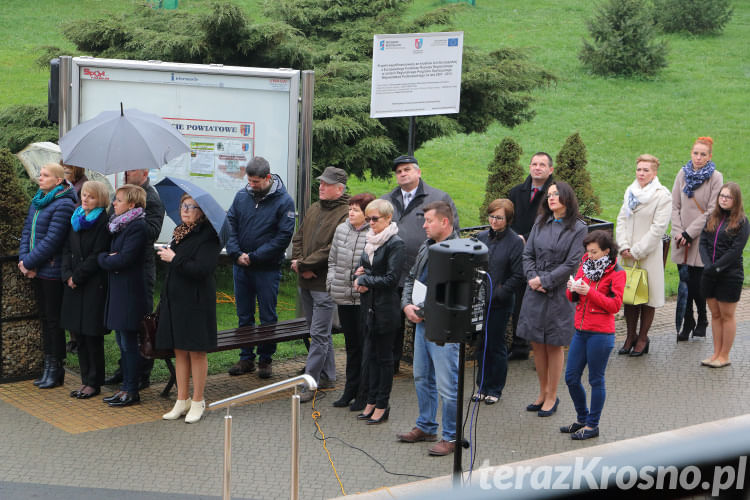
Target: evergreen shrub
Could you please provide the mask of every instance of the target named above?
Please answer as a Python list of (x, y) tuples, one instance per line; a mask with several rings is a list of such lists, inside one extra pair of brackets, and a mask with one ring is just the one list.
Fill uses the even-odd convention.
[(520, 163), (520, 158), (523, 152), (521, 146), (512, 138), (506, 137), (496, 146), (494, 157), (488, 166), (488, 169), (490, 173), (487, 179), (485, 197), (479, 211), (479, 219), (485, 223), (488, 215), (487, 209), (490, 203), (496, 199), (503, 198), (507, 198), (510, 188), (524, 181), (524, 171)]
[(731, 19), (733, 12), (733, 8), (730, 0), (654, 0), (655, 18), (658, 25), (667, 33), (683, 32), (698, 35), (720, 33)]

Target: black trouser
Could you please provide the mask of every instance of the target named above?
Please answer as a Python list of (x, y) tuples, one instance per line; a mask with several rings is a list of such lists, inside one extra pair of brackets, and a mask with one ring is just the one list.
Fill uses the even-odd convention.
[(695, 303), (695, 307), (697, 314), (697, 324), (707, 324), (706, 301), (701, 292), (701, 279), (703, 271), (703, 267), (687, 266), (689, 275), (688, 284), (688, 298), (686, 307), (685, 318), (685, 323), (695, 325), (693, 318), (693, 303)]
[(104, 384), (105, 372), (104, 343), (104, 339), (103, 335), (87, 335), (77, 334), (78, 344), (78, 354), (82, 385), (99, 388)]
[(515, 303), (512, 316), (512, 341), (509, 352), (512, 352), (522, 354), (528, 354), (531, 349), (527, 340), (519, 337), (516, 334), (518, 321), (520, 314), (524, 293), (525, 294), (526, 287), (524, 286), (515, 292)]
[(345, 336), (346, 356), (346, 381), (344, 391), (345, 398), (358, 398), (362, 395), (367, 394), (367, 380), (363, 363), (363, 350), (364, 344), (361, 313), (361, 309), (359, 305), (337, 305), (338, 309), (339, 319)]
[(51, 279), (33, 278), (32, 284), (42, 325), (42, 342), (44, 354), (53, 356), (59, 361), (64, 360), (66, 356), (65, 339), (65, 331), (59, 326), (63, 293), (63, 282), (58, 279)]
[(376, 405), (379, 410), (387, 408), (392, 387), (394, 374), (394, 363), (392, 346), (395, 329), (378, 329), (374, 318), (368, 317), (367, 332), (365, 336), (365, 348), (368, 382), (368, 392), (367, 403)]
[[(147, 311), (151, 313), (154, 309), (153, 293), (156, 277), (156, 272), (155, 253), (153, 249), (153, 242), (151, 242), (146, 250), (146, 255), (144, 265), (144, 276), (147, 306)], [(143, 358), (138, 352), (138, 367), (137, 371), (140, 377), (149, 378), (154, 365), (154, 360)], [(122, 359), (118, 359), (119, 370), (122, 370)]]
[[(393, 331), (393, 343), (392, 341), (393, 350), (392, 354), (394, 365), (400, 362), (403, 352), (403, 347), (405, 327), (405, 322), (406, 318), (403, 310), (399, 310), (400, 318), (397, 328)], [(398, 292), (399, 302), (403, 293), (403, 287), (398, 287)]]

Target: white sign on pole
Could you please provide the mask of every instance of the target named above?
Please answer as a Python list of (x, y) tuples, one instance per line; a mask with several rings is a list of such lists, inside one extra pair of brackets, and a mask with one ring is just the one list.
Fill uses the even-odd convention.
[(374, 35), (371, 98), (370, 117), (377, 118), (458, 113), (460, 101), (463, 36), (463, 32), (443, 32), (439, 33), (389, 34)]

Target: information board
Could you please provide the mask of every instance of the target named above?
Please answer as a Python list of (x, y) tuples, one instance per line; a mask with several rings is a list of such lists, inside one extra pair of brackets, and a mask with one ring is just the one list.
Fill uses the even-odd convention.
[[(191, 152), (175, 159), (160, 169), (151, 171), (150, 180), (153, 185), (167, 175), (184, 178), (209, 191), (224, 209), (228, 209), (237, 191), (246, 185), (244, 167), (253, 156), (262, 156), (270, 162), (272, 173), (279, 175), (292, 197), (296, 198), (298, 129), (299, 71), (288, 69), (271, 69), (107, 59), (73, 57), (71, 112), (72, 126), (92, 118), (102, 111), (119, 109), (121, 101), (125, 109), (134, 108), (161, 116), (183, 134), (191, 147)], [(159, 241), (169, 241), (174, 225), (166, 218)], [(113, 184), (122, 184), (121, 176)]]
[(443, 32), (439, 33), (395, 34), (380, 34), (374, 36), (370, 116), (374, 118), (444, 114), (458, 113), (460, 102), (463, 32)]

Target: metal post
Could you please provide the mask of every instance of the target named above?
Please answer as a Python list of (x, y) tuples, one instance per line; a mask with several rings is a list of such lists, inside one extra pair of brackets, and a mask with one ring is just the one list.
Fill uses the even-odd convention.
[(313, 100), (314, 98), (314, 71), (306, 70), (301, 73), (301, 84), (302, 89), (301, 98), (300, 135), (300, 167), (298, 187), (298, 199), (297, 199), (299, 219), (298, 220), (301, 225), (307, 210), (311, 203), (312, 149)]
[(413, 156), (414, 152), (415, 142), (415, 119), (414, 115), (409, 117), (408, 140), (408, 154)]
[(300, 415), (300, 396), (296, 393), (292, 395), (291, 400), (291, 467), (290, 496), (291, 500), (299, 500), (299, 459)]
[[(228, 414), (224, 417), (225, 421), (225, 428), (224, 437), (225, 441), (224, 454), (224, 465), (223, 488), (223, 494), (222, 496), (223, 500), (231, 500), (231, 442), (232, 420), (232, 416)], [(230, 411), (228, 407), (227, 412)]]
[(72, 56), (59, 56), (59, 88), (58, 107), (59, 137), (61, 138), (71, 129), (71, 108), (72, 68)]
[(462, 481), (462, 460), (463, 438), (462, 430), (463, 420), (463, 406), (464, 384), (465, 354), (465, 343), (461, 341), (459, 353), (459, 367), (457, 397), (456, 422), (456, 436), (454, 450), (453, 481), (454, 488), (460, 488)]

